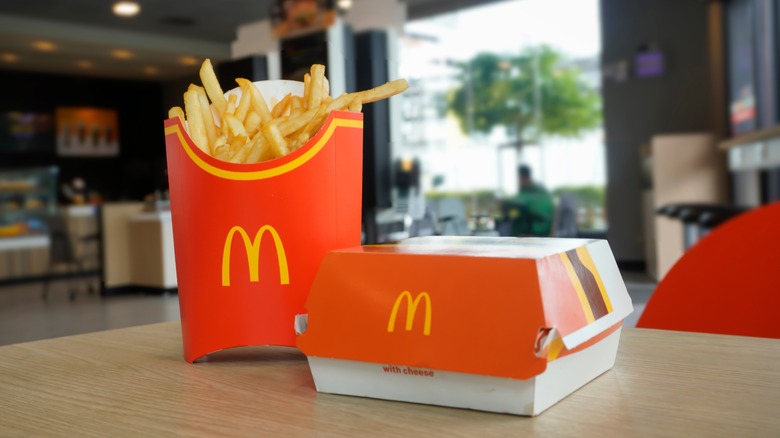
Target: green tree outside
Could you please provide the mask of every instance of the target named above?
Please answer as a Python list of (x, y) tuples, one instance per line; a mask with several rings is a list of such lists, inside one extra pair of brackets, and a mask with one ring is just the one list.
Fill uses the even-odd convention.
[(545, 45), (527, 49), (517, 56), (506, 56), (490, 53), (480, 53), (468, 62), (458, 64), (461, 85), (451, 90), (447, 98), (447, 108), (456, 118), (464, 133), (489, 133), (495, 126), (506, 126), (519, 145), (538, 143), (543, 136), (576, 137), (601, 125), (601, 99), (596, 90), (585, 82), (580, 69), (574, 66), (564, 66), (564, 55)]

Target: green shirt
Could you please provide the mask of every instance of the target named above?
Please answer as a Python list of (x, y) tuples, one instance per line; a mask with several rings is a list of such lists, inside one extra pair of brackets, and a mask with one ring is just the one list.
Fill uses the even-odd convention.
[(507, 215), (511, 222), (511, 232), (513, 236), (549, 236), (554, 212), (554, 205), (552, 196), (542, 185), (533, 184), (532, 185), (522, 188), (520, 193), (506, 202), (505, 209)]

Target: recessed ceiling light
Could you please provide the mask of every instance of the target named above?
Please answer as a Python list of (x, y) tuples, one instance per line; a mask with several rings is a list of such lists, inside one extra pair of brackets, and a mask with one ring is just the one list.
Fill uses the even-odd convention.
[(337, 6), (338, 8), (343, 10), (347, 10), (351, 8), (353, 4), (352, 0), (338, 0), (337, 2)]
[(52, 51), (56, 49), (56, 45), (53, 43), (49, 41), (44, 40), (41, 40), (33, 42), (33, 47), (40, 51), (48, 52)]
[(127, 50), (121, 49), (116, 49), (111, 52), (111, 53), (115, 58), (124, 60), (133, 58), (134, 56), (135, 55), (131, 52)]
[(114, 14), (119, 16), (126, 17), (131, 17), (137, 15), (140, 11), (140, 6), (138, 3), (129, 1), (121, 1), (114, 4), (112, 9)]
[(85, 69), (89, 69), (93, 67), (93, 63), (91, 61), (87, 60), (81, 60), (77, 62), (77, 66), (80, 68)]
[(149, 75), (156, 75), (159, 71), (157, 67), (152, 66), (148, 66), (144, 68), (144, 72)]
[(4, 62), (11, 63), (15, 62), (18, 60), (18, 56), (14, 53), (10, 52), (4, 52), (0, 57)]
[(197, 60), (197, 59), (191, 56), (184, 56), (179, 58), (180, 63), (187, 66), (196, 65), (198, 61)]

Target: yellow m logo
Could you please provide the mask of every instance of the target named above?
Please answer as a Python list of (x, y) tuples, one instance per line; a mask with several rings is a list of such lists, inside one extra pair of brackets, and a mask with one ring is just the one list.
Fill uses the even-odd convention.
[(393, 333), (398, 311), (403, 299), (407, 302), (407, 311), (405, 327), (406, 331), (411, 331), (413, 326), (414, 319), (418, 306), (424, 297), (426, 308), (423, 335), (430, 335), (431, 325), (431, 318), (432, 312), (430, 296), (427, 292), (421, 292), (413, 299), (410, 291), (403, 291), (396, 300), (392, 309), (388, 323), (387, 331)]
[(289, 277), (287, 261), (285, 251), (280, 238), (276, 230), (271, 225), (265, 225), (258, 230), (253, 241), (250, 241), (249, 235), (242, 227), (238, 226), (232, 227), (227, 235), (224, 246), (222, 262), (222, 286), (230, 286), (230, 262), (232, 241), (235, 233), (239, 233), (242, 238), (246, 252), (249, 272), (250, 282), (259, 282), (259, 252), (262, 239), (266, 232), (270, 234), (273, 240), (276, 250), (279, 269), (280, 284), (289, 284)]

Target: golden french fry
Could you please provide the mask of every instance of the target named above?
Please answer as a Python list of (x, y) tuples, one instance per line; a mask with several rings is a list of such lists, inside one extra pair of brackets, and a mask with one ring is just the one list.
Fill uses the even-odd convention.
[(297, 116), (291, 116), (286, 120), (278, 124), (279, 130), (283, 136), (287, 136), (304, 127), (315, 115), (318, 111), (320, 107), (314, 107)]
[(230, 145), (230, 150), (232, 154), (229, 161), (236, 163), (241, 163), (245, 162), (246, 157), (249, 153), (249, 149), (245, 147), (248, 140), (246, 136), (241, 135), (234, 138)]
[(347, 107), (354, 98), (353, 93), (344, 93), (337, 98), (330, 101), (326, 106), (326, 110), (329, 112), (335, 110), (339, 110)]
[(248, 139), (246, 136), (242, 135), (237, 135), (239, 136), (234, 137), (229, 146), (230, 147), (230, 151), (234, 153), (238, 151), (243, 145), (245, 145)]
[(231, 135), (233, 139), (240, 136), (248, 137), (246, 129), (239, 119), (234, 116), (226, 113), (223, 120), (227, 126), (229, 134)]
[(225, 112), (224, 114), (235, 115), (236, 110), (237, 106), (236, 104), (237, 102), (237, 97), (235, 94), (231, 94), (228, 99), (228, 101)]
[(228, 138), (227, 134), (221, 134), (217, 139), (215, 143), (216, 144), (212, 146), (212, 151), (214, 151), (219, 148), (228, 144)]
[(258, 135), (247, 144), (250, 149), (250, 151), (246, 158), (246, 163), (253, 163), (257, 162), (264, 161), (264, 160), (260, 158), (264, 155), (266, 148), (266, 141), (262, 135)]
[(292, 96), (289, 92), (284, 98), (274, 105), (271, 111), (272, 118), (278, 118), (287, 115), (289, 110), (290, 103)]
[(330, 93), (329, 81), (327, 77), (323, 77), (323, 88), (322, 92), (323, 100), (327, 97), (329, 97)]
[(190, 131), (190, 137), (199, 149), (209, 154), (211, 153), (205, 126), (204, 127), (203, 114), (201, 108), (199, 97), (197, 91), (193, 89), (189, 89), (184, 95), (185, 109)]
[(363, 104), (369, 103), (388, 98), (404, 91), (409, 88), (407, 81), (404, 79), (398, 79), (379, 86), (369, 90), (361, 91), (351, 94), (354, 94), (360, 97)]
[(313, 108), (318, 106), (321, 104), (323, 96), (323, 85), (325, 66), (320, 64), (314, 64), (311, 68), (310, 94), (307, 96), (308, 100), (307, 104), (308, 108)]
[(195, 90), (198, 94), (203, 121), (209, 143), (212, 148), (215, 144), (217, 134), (217, 130), (209, 102), (204, 89), (191, 83), (190, 88)]
[(250, 92), (245, 92), (242, 86), (242, 95), (235, 111), (235, 115), (242, 123), (246, 123), (246, 118), (249, 112), (251, 105), (251, 100)]
[(353, 112), (361, 112), (362, 110), (362, 102), (359, 96), (355, 96), (352, 100), (347, 106), (347, 110)]
[(310, 94), (311, 79), (311, 75), (307, 72), (304, 76), (304, 92), (303, 97), (304, 103), (308, 108), (308, 97)]
[(171, 107), (168, 113), (169, 118), (178, 117), (183, 123), (185, 119), (184, 112), (181, 107), (177, 106)]
[(286, 155), (289, 151), (286, 140), (282, 135), (278, 127), (275, 123), (269, 123), (261, 129), (262, 134), (268, 144), (268, 156), (275, 158)]
[(251, 101), (251, 107), (257, 112), (261, 119), (261, 123), (264, 124), (271, 120), (271, 113), (265, 100), (255, 85), (246, 79), (238, 78), (236, 81), (242, 89), (242, 95), (249, 94)]
[(178, 117), (180, 120), (186, 132), (189, 134), (189, 127), (185, 117), (184, 112), (182, 108), (178, 106), (173, 106), (169, 111), (169, 118)]
[(224, 114), (227, 106), (227, 102), (225, 99), (224, 94), (214, 72), (210, 59), (206, 58), (203, 63), (200, 70), (200, 77), (206, 92), (208, 95), (217, 111), (220, 115)]
[(230, 150), (230, 145), (224, 144), (216, 148), (215, 148), (213, 156), (218, 159), (225, 161), (230, 161), (232, 154)]
[(292, 152), (298, 149), (308, 141), (311, 137), (304, 133), (301, 133), (296, 139), (290, 149), (291, 151)]
[(325, 106), (321, 105), (317, 110), (317, 112), (305, 126), (296, 134), (296, 144), (292, 150), (295, 150), (305, 143), (317, 132), (324, 122), (328, 114)]
[(248, 156), (251, 151), (251, 147), (249, 147), (247, 142), (247, 144), (242, 147), (235, 155), (233, 159), (237, 160), (234, 162), (243, 163), (249, 163), (248, 158)]
[(256, 112), (252, 111), (247, 116), (244, 122), (244, 126), (246, 129), (247, 133), (250, 137), (254, 137), (258, 131), (260, 127), (261, 121), (260, 115)]
[(307, 109), (306, 108), (306, 104), (303, 97), (299, 96), (292, 96), (291, 100), (290, 107), (291, 112), (298, 109), (303, 110)]
[(288, 117), (294, 117), (302, 113), (306, 110), (305, 106), (302, 102), (302, 97), (296, 96), (292, 96), (290, 102), (288, 114)]

